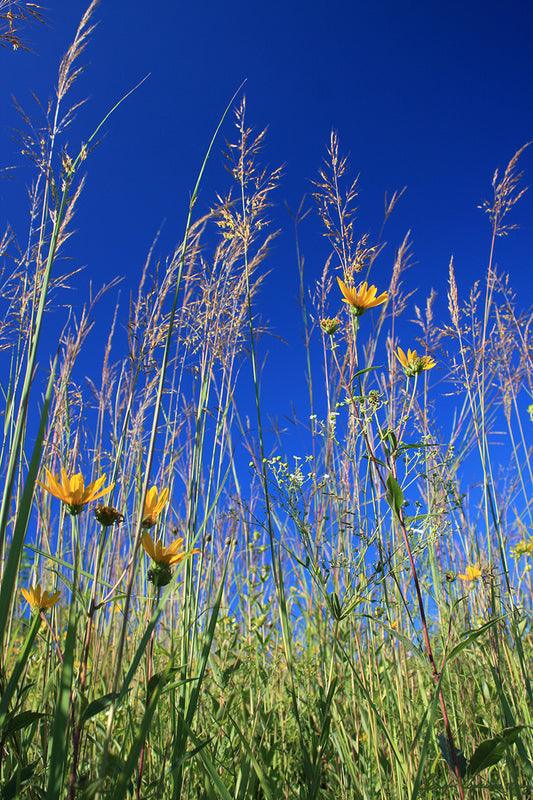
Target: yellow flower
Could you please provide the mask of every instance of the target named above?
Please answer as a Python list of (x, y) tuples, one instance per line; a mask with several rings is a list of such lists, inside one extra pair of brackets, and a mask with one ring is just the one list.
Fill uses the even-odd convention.
[(424, 371), (436, 366), (436, 362), (428, 355), (418, 356), (416, 350), (407, 350), (407, 356), (399, 346), (395, 354), (403, 368), (405, 373), (408, 377), (412, 377)]
[(463, 580), (467, 581), (472, 582), (483, 576), (482, 575), (482, 571), (477, 563), (472, 566), (467, 566), (466, 570), (466, 574), (459, 574), (458, 577)]
[(367, 309), (378, 306), (386, 302), (388, 295), (387, 290), (376, 297), (377, 289), (373, 285), (369, 287), (366, 281), (361, 284), (358, 289), (347, 287), (343, 281), (337, 278), (341, 290), (344, 296), (343, 301), (350, 305), (353, 313), (357, 316), (361, 316)]
[(29, 586), (28, 590), (22, 588), (21, 591), (24, 597), (30, 605), (31, 608), (39, 611), (44, 611), (52, 607), (58, 602), (60, 595), (60, 591), (55, 592), (50, 597), (48, 591), (45, 591), (42, 595), (40, 584), (35, 587)]
[[(161, 540), (158, 540), (154, 543), (150, 534), (146, 532), (143, 537), (142, 542), (142, 546), (151, 559), (157, 564), (163, 564), (169, 566), (179, 563), (188, 554), (181, 549), (183, 544), (183, 538), (178, 539), (165, 548)], [(199, 552), (197, 549), (193, 552)]]
[(144, 508), (142, 527), (146, 529), (152, 528), (156, 524), (157, 518), (167, 502), (169, 494), (169, 489), (165, 488), (159, 496), (156, 486), (153, 486), (147, 493)]
[(148, 578), (158, 587), (168, 584), (172, 576), (171, 566), (180, 563), (186, 556), (201, 552), (196, 548), (188, 552), (182, 549), (184, 539), (180, 538), (171, 543), (168, 547), (164, 547), (162, 541), (158, 540), (154, 543), (150, 534), (146, 532), (143, 537), (142, 541), (142, 545), (145, 551), (151, 559), (153, 563), (153, 567), (148, 571)]
[(526, 554), (531, 556), (533, 553), (533, 537), (530, 537), (529, 540), (525, 539), (517, 543), (511, 550), (511, 552), (516, 560), (522, 555)]
[(76, 474), (69, 478), (65, 470), (61, 470), (62, 485), (59, 481), (59, 476), (54, 477), (48, 469), (45, 469), (47, 480), (47, 484), (38, 481), (39, 485), (47, 491), (65, 503), (70, 514), (75, 515), (79, 514), (82, 510), (83, 506), (96, 499), (101, 497), (108, 492), (114, 487), (114, 483), (104, 489), (100, 488), (104, 485), (107, 476), (103, 475), (85, 488), (84, 479), (81, 473)]

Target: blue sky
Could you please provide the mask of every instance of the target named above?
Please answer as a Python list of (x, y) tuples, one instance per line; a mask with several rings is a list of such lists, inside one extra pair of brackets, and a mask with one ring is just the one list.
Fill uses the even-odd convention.
[[(259, 300), (259, 310), (277, 338), (264, 339), (261, 347), (269, 352), (262, 393), (267, 412), (287, 413), (304, 382), (304, 357), (299, 345), (298, 283), (292, 225), (284, 203), (296, 209), (307, 193), (307, 207), (313, 207), (311, 181), (321, 166), (332, 127), (338, 132), (343, 152), (349, 153), (354, 176), (360, 172), (359, 233), (376, 237), (382, 221), (385, 194), (408, 187), (386, 230), (387, 246), (370, 277), (382, 289), (388, 284), (395, 249), (410, 229), (414, 267), (405, 275), (409, 289), (418, 289), (413, 301), (422, 306), (432, 286), (438, 291), (437, 313), (446, 316), (448, 264), (453, 253), (460, 291), (483, 277), (490, 247), (490, 224), (476, 206), (491, 195), (491, 179), (496, 166), (503, 170), (515, 151), (533, 137), (533, 8), (530, 2), (469, 1), (434, 2), (334, 0), (270, 2), (162, 2), (152, 7), (134, 0), (102, 0), (94, 15), (98, 25), (81, 60), (88, 66), (72, 93), (72, 100), (87, 98), (67, 136), (73, 152), (118, 99), (149, 73), (149, 77), (105, 125), (103, 138), (86, 163), (87, 181), (68, 251), (72, 266), (86, 267), (73, 283), (68, 302), (80, 309), (91, 279), (95, 287), (117, 275), (124, 276), (123, 301), (137, 282), (149, 247), (164, 222), (156, 252), (164, 258), (182, 237), (190, 193), (210, 137), (228, 100), (246, 78), (247, 122), (258, 130), (269, 126), (263, 160), (273, 168), (284, 164), (284, 175), (272, 213), (275, 226), (283, 229), (264, 268), (270, 272)], [(32, 172), (21, 160), (10, 132), (20, 125), (11, 94), (31, 116), (40, 116), (32, 92), (45, 103), (57, 83), (57, 69), (87, 5), (86, 0), (49, 1), (45, 24), (25, 27), (24, 36), (32, 52), (0, 51), (1, 86), (0, 127), (3, 166), (20, 165), (15, 180), (0, 182), (0, 216), (24, 238), (28, 200), (20, 182), (30, 183)], [(520, 306), (532, 305), (533, 194), (528, 193), (514, 211), (512, 220), (522, 227), (498, 245), (497, 262), (519, 292)], [(309, 285), (318, 278), (329, 251), (317, 217), (311, 213), (299, 231)], [(220, 150), (215, 151), (201, 189), (198, 211), (208, 208), (227, 185)], [(523, 154), (524, 185), (532, 182), (533, 148)], [(101, 343), (96, 332), (90, 342), (99, 363)], [(114, 297), (106, 298), (100, 322), (114, 306)], [(226, 121), (221, 140), (232, 135), (232, 120)]]

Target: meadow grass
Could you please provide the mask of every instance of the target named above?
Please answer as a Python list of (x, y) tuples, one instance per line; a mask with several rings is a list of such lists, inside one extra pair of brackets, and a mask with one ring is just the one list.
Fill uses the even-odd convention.
[[(93, 310), (120, 277), (103, 286), (65, 326), (59, 349), (45, 369), (46, 308), (66, 291), (59, 264), (83, 186), (80, 170), (99, 128), (75, 156), (66, 153), (63, 135), (78, 105), (67, 102), (92, 28), (92, 2), (61, 65), (56, 97), (41, 130), (25, 116), (24, 150), (36, 164), (27, 245), (19, 252), (8, 230), (2, 242), (0, 339), (3, 434), (0, 457), (3, 493), (0, 515), (0, 793), (2, 798), (221, 798), (225, 800), (313, 798), (532, 798), (532, 764), (532, 471), (529, 432), (533, 419), (530, 314), (519, 310), (507, 278), (495, 270), (494, 253), (498, 239), (513, 227), (508, 215), (521, 195), (517, 155), (493, 181), (494, 197), (485, 205), (491, 240), (486, 273), (472, 289), (457, 284), (452, 260), (449, 267), (449, 319), (435, 320), (433, 293), (417, 316), (421, 333), (415, 342), (401, 342), (398, 334), (412, 288), (405, 273), (411, 255), (408, 237), (397, 248), (388, 287), (372, 285), (372, 266), (382, 256), (383, 238), (357, 237), (354, 205), (358, 190), (334, 133), (315, 185), (315, 208), (293, 214), (310, 413), (299, 424), (305, 448), (291, 453), (292, 442), (267, 436), (260, 393), (261, 335), (254, 302), (266, 277), (261, 267), (275, 236), (268, 212), (282, 173), (261, 168), (262, 134), (248, 128), (244, 100), (230, 103), (235, 133), (227, 148), (228, 186), (215, 195), (211, 211), (195, 219), (196, 193), (224, 115), (198, 172), (181, 243), (163, 263), (150, 252), (129, 309), (126, 337), (120, 333), (120, 307), (110, 322), (100, 379), (80, 381)], [(308, 289), (299, 242), (299, 224), (313, 212), (333, 249), (318, 283)], [(2, 41), (15, 46), (13, 19), (0, 15), (9, 25)], [(386, 205), (384, 225), (400, 198), (399, 192)], [(19, 21), (39, 8), (21, 3)], [(509, 446), (496, 451), (497, 433)]]

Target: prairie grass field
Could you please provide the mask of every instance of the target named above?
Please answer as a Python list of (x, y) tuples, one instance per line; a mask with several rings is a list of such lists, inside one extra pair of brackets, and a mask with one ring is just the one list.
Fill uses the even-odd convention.
[[(387, 223), (403, 193), (388, 198), (380, 236), (374, 240), (357, 229), (357, 184), (337, 133), (332, 133), (313, 182), (313, 203), (293, 213), (296, 270), (301, 291), (293, 316), (301, 328), (307, 408), (294, 438), (273, 430), (261, 397), (261, 370), (272, 329), (257, 313), (257, 299), (270, 274), (269, 255), (277, 234), (270, 212), (283, 170), (263, 166), (264, 134), (248, 121), (242, 89), (229, 102), (198, 171), (180, 241), (166, 259), (139, 253), (144, 266), (131, 298), (120, 297), (96, 352), (90, 341), (95, 307), (117, 293), (119, 272), (93, 291), (82, 309), (69, 308), (69, 288), (79, 277), (63, 256), (77, 228), (76, 208), (84, 187), (84, 175), (104, 122), (111, 127), (122, 101), (76, 146), (67, 130), (79, 103), (70, 101), (94, 22), (92, 2), (61, 65), (55, 95), (39, 124), (21, 112), (21, 158), (34, 164), (26, 230), (6, 229), (0, 244), (0, 399), (2, 411), (0, 545), (0, 798), (56, 799), (353, 800), (531, 799), (533, 795), (532, 577), (533, 539), (533, 337), (530, 301), (496, 268), (498, 253), (513, 232), (513, 210), (526, 188), (517, 151), (503, 171), (488, 163), (487, 262), (474, 286), (465, 286), (449, 263), (448, 315), (438, 318), (433, 293), (420, 309), (413, 303), (410, 238), (398, 243), (390, 264), (383, 252)], [(298, 231), (304, 218), (324, 234), (332, 248), (318, 282), (309, 282)], [(228, 182), (213, 190), (210, 211), (198, 214), (196, 201), (206, 165), (224, 151)], [(17, 46), (16, 28), (0, 3), (4, 45)], [(47, 331), (52, 308), (65, 322), (59, 340)], [(406, 342), (401, 320), (415, 314), (417, 336)], [(37, 15), (36, 6), (22, 2), (18, 12)]]

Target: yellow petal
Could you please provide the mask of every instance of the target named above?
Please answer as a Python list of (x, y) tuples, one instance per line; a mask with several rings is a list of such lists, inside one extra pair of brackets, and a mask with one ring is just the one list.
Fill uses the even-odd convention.
[(61, 593), (60, 591), (56, 591), (55, 593), (51, 595), (47, 602), (47, 607), (50, 608), (58, 602)]
[(169, 554), (173, 555), (174, 553), (179, 552), (182, 548), (182, 547), (184, 540), (185, 539), (181, 538), (177, 540), (176, 540), (170, 544), (166, 550), (166, 553)]
[(49, 470), (45, 468), (45, 472), (47, 477), (47, 484), (41, 483), (40, 485), (50, 493), (57, 498), (61, 500), (64, 498), (64, 492), (61, 486), (58, 481), (55, 477)]
[(151, 536), (147, 531), (143, 537), (142, 541), (142, 545), (145, 551), (152, 560), (155, 560), (155, 554), (153, 541)]
[(106, 494), (113, 489), (115, 483), (102, 489), (100, 488), (106, 483), (106, 477), (107, 476), (103, 475), (96, 481), (89, 486), (85, 492), (83, 502), (90, 502), (99, 498)]
[[(73, 486), (71, 486), (71, 482), (65, 469), (61, 468), (61, 473), (63, 493), (70, 496), (72, 494)], [(73, 482), (74, 480), (76, 476), (73, 476)]]
[(145, 505), (145, 514), (149, 513), (152, 509), (157, 500), (157, 487), (153, 485), (148, 491), (146, 496)]
[(405, 367), (407, 362), (405, 354), (401, 347), (398, 347), (397, 350), (396, 355), (401, 365)]
[(161, 512), (167, 501), (169, 494), (169, 489), (165, 488), (161, 493), (155, 507), (154, 512), (157, 516)]

